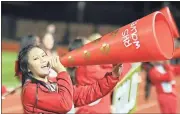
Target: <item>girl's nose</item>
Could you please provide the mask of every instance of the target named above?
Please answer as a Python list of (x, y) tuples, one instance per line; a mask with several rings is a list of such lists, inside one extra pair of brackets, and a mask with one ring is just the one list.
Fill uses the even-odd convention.
[(41, 57), (40, 60), (41, 63), (43, 63), (47, 61), (45, 59)]

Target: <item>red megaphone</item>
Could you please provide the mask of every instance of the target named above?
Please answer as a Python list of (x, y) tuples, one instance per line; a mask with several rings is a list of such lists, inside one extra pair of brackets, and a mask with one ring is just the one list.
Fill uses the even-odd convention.
[(90, 65), (111, 64), (124, 63), (152, 61), (164, 60), (171, 59), (173, 55), (174, 47), (174, 38), (173, 38), (169, 24), (165, 16), (159, 11), (157, 11), (153, 13), (133, 22), (125, 26), (105, 35), (98, 39), (76, 50), (71, 51), (61, 58), (61, 63), (65, 66), (69, 66)]
[(179, 32), (173, 17), (169, 8), (170, 7), (165, 7), (159, 11), (162, 12), (166, 18), (169, 23), (172, 33), (174, 38), (179, 38), (180, 37)]

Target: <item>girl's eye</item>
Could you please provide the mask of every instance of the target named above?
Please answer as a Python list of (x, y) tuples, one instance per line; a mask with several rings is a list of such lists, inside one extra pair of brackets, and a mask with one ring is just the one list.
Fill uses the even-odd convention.
[(39, 58), (34, 58), (34, 60), (37, 60)]
[(42, 57), (45, 57), (47, 55), (42, 55)]

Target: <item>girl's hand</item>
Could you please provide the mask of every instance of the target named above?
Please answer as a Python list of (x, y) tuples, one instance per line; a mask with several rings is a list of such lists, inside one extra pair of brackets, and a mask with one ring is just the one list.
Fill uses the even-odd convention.
[(57, 72), (58, 73), (65, 71), (66, 71), (65, 67), (61, 64), (59, 57), (60, 56), (52, 56), (52, 57), (49, 62), (50, 62), (50, 64), (51, 68)]
[(113, 76), (118, 77), (121, 75), (122, 69), (122, 64), (116, 64), (118, 65), (113, 65), (113, 69), (112, 72)]

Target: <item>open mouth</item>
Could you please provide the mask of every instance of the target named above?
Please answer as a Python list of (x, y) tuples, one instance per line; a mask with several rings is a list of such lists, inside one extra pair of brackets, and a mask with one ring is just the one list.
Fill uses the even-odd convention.
[(47, 68), (49, 69), (50, 67), (49, 61), (48, 63), (41, 66), (41, 68), (44, 68), (42, 69)]

